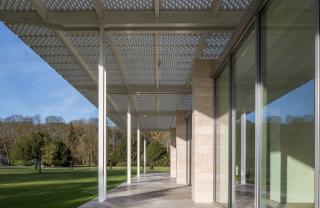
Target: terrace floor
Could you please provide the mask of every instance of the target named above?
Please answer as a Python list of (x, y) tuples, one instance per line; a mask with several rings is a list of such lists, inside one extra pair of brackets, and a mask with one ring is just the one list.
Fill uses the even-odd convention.
[(214, 206), (211, 204), (196, 204), (192, 202), (191, 197), (191, 187), (183, 186), (176, 184), (174, 179), (170, 179), (169, 174), (167, 173), (152, 173), (150, 174), (142, 174), (140, 179), (134, 178), (131, 185), (124, 183), (115, 188), (108, 192), (108, 200), (103, 204), (99, 204), (97, 200), (93, 200), (79, 207), (81, 208), (151, 208), (211, 208)]

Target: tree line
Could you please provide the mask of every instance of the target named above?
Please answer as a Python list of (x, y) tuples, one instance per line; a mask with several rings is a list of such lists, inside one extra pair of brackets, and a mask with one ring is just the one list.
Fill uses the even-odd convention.
[[(62, 117), (56, 116), (47, 116), (42, 123), (39, 115), (29, 117), (18, 115), (13, 115), (6, 118), (0, 119), (0, 165), (35, 165), (41, 172), (41, 166), (61, 166), (65, 167), (70, 166), (96, 166), (98, 153), (98, 118), (83, 119), (66, 122)], [(167, 133), (151, 132), (145, 132), (140, 136), (147, 139), (147, 157), (148, 165), (152, 167), (158, 165), (165, 166), (169, 165), (169, 137)], [(126, 161), (126, 131), (115, 127), (108, 128), (108, 165), (119, 166), (125, 165)], [(132, 159), (133, 165), (136, 164), (136, 134), (132, 135)], [(144, 145), (141, 139), (140, 144)], [(140, 147), (142, 152), (143, 146)]]

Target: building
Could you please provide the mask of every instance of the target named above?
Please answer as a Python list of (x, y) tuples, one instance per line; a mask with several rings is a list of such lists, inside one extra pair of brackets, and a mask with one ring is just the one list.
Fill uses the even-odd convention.
[[(0, 4), (0, 19), (27, 44), (88, 99), (99, 108), (99, 202), (106, 200), (106, 116), (110, 117), (118, 126), (128, 129), (128, 167), (130, 171), (131, 137), (131, 128), (146, 131), (150, 130), (171, 131), (171, 177), (176, 178), (176, 183), (191, 186), (192, 200), (196, 203), (208, 203), (220, 207), (319, 207), (319, 156), (319, 109), (320, 66), (319, 61), (319, 0), (148, 0), (135, 1), (115, 0), (2, 0)], [(132, 181), (128, 171), (128, 184)]]

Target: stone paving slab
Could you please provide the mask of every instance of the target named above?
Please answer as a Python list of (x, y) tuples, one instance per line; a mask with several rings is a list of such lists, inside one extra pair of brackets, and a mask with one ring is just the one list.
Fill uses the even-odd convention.
[(174, 180), (170, 178), (169, 174), (165, 173), (154, 173), (150, 174), (142, 174), (140, 179), (134, 178), (131, 185), (124, 183), (115, 188), (108, 192), (108, 197), (107, 201), (102, 204), (98, 203), (96, 199), (89, 202), (79, 207), (80, 208), (213, 208), (213, 204), (196, 204), (192, 202), (191, 197), (191, 187), (185, 186), (177, 185)]

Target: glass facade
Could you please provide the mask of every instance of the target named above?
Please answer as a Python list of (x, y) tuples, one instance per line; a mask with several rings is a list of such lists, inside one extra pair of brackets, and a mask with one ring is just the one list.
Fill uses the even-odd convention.
[(315, 143), (314, 126), (314, 112), (315, 44), (315, 14), (314, 1), (306, 1), (297, 7), (293, 7), (292, 0), (284, 0), (282, 1), (271, 1), (263, 13), (261, 24), (262, 58), (263, 102), (262, 110), (263, 114), (262, 135), (263, 148), (261, 165), (262, 169), (261, 174), (261, 207), (295, 206), (300, 208), (309, 207), (314, 207), (314, 147)]
[(233, 96), (233, 140), (234, 170), (234, 185), (233, 189), (234, 193), (235, 201), (234, 200), (235, 207), (254, 207), (255, 174), (255, 92), (256, 68), (256, 33), (254, 28), (251, 28), (241, 46), (235, 53), (233, 57)]
[(310, 208), (314, 207), (319, 194), (315, 186), (316, 180), (315, 170), (319, 165), (317, 155), (319, 147), (315, 147), (319, 141), (315, 126), (319, 124), (315, 106), (317, 99), (315, 84), (320, 81), (316, 77), (316, 64), (320, 57), (316, 57), (317, 45), (315, 39), (319, 33), (316, 20), (320, 9), (316, 7), (317, 0), (269, 0), (261, 4), (260, 10), (241, 38), (230, 52), (228, 64), (221, 67), (215, 78), (215, 107), (216, 111), (215, 164), (215, 201), (224, 207), (295, 208)]

